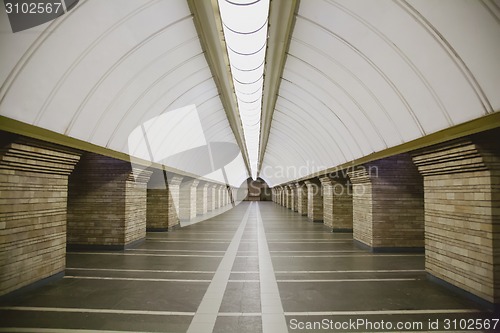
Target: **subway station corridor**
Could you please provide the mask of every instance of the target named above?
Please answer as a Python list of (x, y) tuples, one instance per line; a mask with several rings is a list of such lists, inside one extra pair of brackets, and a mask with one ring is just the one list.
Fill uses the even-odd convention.
[(16, 333), (213, 332), (500, 332), (500, 0), (4, 0), (0, 10), (0, 332)]
[(104, 332), (258, 332), (329, 331), (318, 329), (299, 329), (309, 322), (320, 322), (325, 319), (338, 323), (365, 320), (358, 327), (338, 331), (376, 331), (365, 325), (376, 325), (382, 321), (398, 324), (414, 325), (410, 331), (426, 328), (429, 321), (442, 320), (477, 318), (491, 314), (478, 304), (429, 281), (425, 277), (423, 253), (372, 253), (353, 245), (352, 233), (334, 233), (322, 224), (312, 222), (270, 202), (253, 203), (245, 202), (235, 208), (204, 222), (185, 227), (172, 233), (148, 233), (145, 243), (123, 252), (68, 252), (65, 278), (45, 286), (33, 292), (3, 303), (0, 308), (1, 332), (81, 332), (85, 330)]

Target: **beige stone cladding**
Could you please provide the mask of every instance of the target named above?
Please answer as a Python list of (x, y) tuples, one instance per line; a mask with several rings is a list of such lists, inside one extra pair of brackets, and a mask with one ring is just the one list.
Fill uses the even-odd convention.
[(64, 271), (65, 267), (66, 243), (66, 233), (68, 177), (79, 159), (79, 154), (59, 150), (50, 146), (45, 147), (40, 142), (14, 137), (3, 137), (0, 152), (0, 273), (0, 296), (29, 284)]
[(317, 222), (323, 222), (323, 204), (322, 189), (319, 180), (315, 179), (313, 180), (309, 180), (305, 182), (307, 189), (307, 216), (310, 221)]
[(121, 248), (144, 238), (146, 231), (147, 203), (147, 183), (152, 171), (134, 168), (131, 163), (92, 153), (85, 153), (69, 178), (68, 203), (68, 245), (73, 247), (106, 246)]
[(320, 177), (323, 194), (323, 212), (324, 224), (332, 228), (333, 231), (352, 231), (353, 225), (352, 191), (352, 187), (350, 182), (348, 179), (342, 178)]
[(197, 213), (197, 207), (196, 209), (197, 199), (197, 188), (200, 180), (193, 179), (189, 179), (183, 181), (180, 186), (179, 205), (179, 218), (182, 220), (190, 220), (196, 217)]
[(488, 301), (498, 303), (500, 299), (500, 239), (499, 235), (500, 197), (500, 158), (498, 136), (489, 137), (480, 135), (449, 142), (416, 152), (413, 157), (414, 161), (424, 178), (425, 199), (426, 269), (430, 274), (480, 297)]
[(395, 248), (414, 248), (418, 249), (424, 247), (424, 217), (423, 184), (421, 177), (408, 154), (400, 154), (361, 165), (347, 171), (352, 184), (353, 200), (353, 238), (376, 250)]
[(196, 203), (197, 215), (202, 215), (207, 213), (208, 209), (208, 190), (209, 184), (207, 183), (203, 183), (205, 184), (199, 184), (198, 188), (197, 189), (197, 196)]
[(297, 203), (297, 211), (300, 215), (304, 216), (307, 216), (308, 210), (308, 197), (307, 186), (302, 182), (298, 182), (300, 183), (296, 183)]
[(166, 231), (176, 226), (179, 222), (170, 187), (168, 183), (169, 176), (162, 170), (155, 170), (148, 183), (147, 196), (147, 217), (146, 221), (147, 225), (147, 230), (156, 231)]

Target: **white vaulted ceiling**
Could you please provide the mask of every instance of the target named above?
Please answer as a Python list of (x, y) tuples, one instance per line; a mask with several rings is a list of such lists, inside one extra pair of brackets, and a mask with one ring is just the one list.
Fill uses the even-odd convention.
[[(217, 88), (204, 55), (188, 4), (183, 0), (81, 0), (76, 8), (56, 20), (41, 26), (13, 34), (10, 29), (6, 13), (1, 13), (0, 56), (1, 66), (0, 79), (2, 83), (0, 111), (1, 115), (139, 158), (161, 163), (166, 159), (169, 166), (190, 173), (224, 181), (220, 170), (212, 168), (213, 164), (219, 165), (230, 164), (232, 184), (239, 186), (248, 176), (242, 157), (237, 145), (222, 105)], [(221, 145), (231, 151), (231, 156), (208, 155), (206, 147)], [(206, 158), (220, 156), (223, 161), (210, 161)], [(160, 146), (150, 153), (147, 146)]]
[[(439, 0), (399, 1), (314, 0), (300, 2), (278, 94), (267, 147), (260, 175), (271, 184), (279, 184), (383, 150), (467, 121), (484, 116), (500, 109), (500, 1)], [(282, 173), (283, 165), (289, 170)]]
[[(263, 116), (259, 144), (260, 176), (272, 186), (286, 182), (418, 139), (441, 130), (492, 114), (500, 109), (500, 4), (499, 0), (373, 0), (303, 0), (282, 20), (291, 26), (289, 35), (273, 40), (273, 33), (281, 27), (270, 19), (264, 81)], [(248, 154), (240, 132), (241, 118), (231, 119), (230, 101), (237, 106), (236, 97), (224, 87), (223, 75), (231, 76), (230, 65), (222, 63), (223, 73), (214, 69), (214, 49), (226, 52), (221, 26), (195, 26), (197, 13), (192, 13), (193, 4), (215, 5), (212, 15), (217, 16), (216, 2), (177, 0), (81, 0), (74, 9), (54, 21), (17, 33), (12, 33), (5, 12), (0, 13), (0, 115), (73, 138), (201, 176), (224, 181), (223, 170), (228, 181), (237, 186), (248, 177)], [(271, 66), (274, 54), (270, 51), (277, 44), (284, 45), (283, 65)], [(296, 3), (291, 0), (271, 0), (270, 18), (277, 3)], [(202, 36), (209, 29), (220, 39), (215, 41)], [(265, 94), (275, 82), (277, 88), (268, 99)]]

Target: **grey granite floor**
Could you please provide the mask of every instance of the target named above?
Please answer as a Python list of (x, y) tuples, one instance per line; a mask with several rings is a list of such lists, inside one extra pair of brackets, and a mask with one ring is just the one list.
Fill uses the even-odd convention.
[(133, 249), (120, 252), (75, 252), (67, 254), (67, 267), (64, 278), (0, 303), (0, 332), (270, 332), (341, 332), (460, 331), (460, 324), (468, 320), (494, 319), (495, 315), (468, 299), (428, 280), (424, 270), (424, 254), (406, 253), (374, 254), (354, 246), (351, 233), (333, 233), (322, 224), (308, 222), (306, 218), (270, 202), (258, 203), (243, 203), (231, 210), (205, 221), (187, 226), (172, 232), (148, 233), (146, 242)]

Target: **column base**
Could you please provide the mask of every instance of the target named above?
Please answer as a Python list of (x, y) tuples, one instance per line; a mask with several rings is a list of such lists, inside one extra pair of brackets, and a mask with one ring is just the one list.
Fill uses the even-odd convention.
[(430, 273), (426, 272), (426, 275), (428, 280), (437, 284), (453, 292), (470, 300), (479, 304), (484, 307), (488, 310), (493, 311), (496, 313), (500, 312), (500, 304), (493, 303), (478, 296), (469, 292), (450, 283), (435, 276)]
[(362, 242), (358, 240), (353, 240), (354, 244), (358, 247), (364, 250), (366, 250), (373, 253), (425, 253), (425, 248), (423, 247), (373, 247)]
[(57, 273), (29, 284), (8, 293), (0, 296), (0, 303), (7, 301), (15, 300), (19, 299), (19, 296), (31, 293), (33, 291), (41, 287), (51, 283), (59, 280), (63, 278), (65, 274), (65, 270), (64, 270)]
[(332, 228), (331, 232), (334, 233), (353, 233), (353, 229), (347, 228)]
[(133, 248), (145, 242), (145, 236), (144, 238), (138, 239), (134, 241), (127, 244), (115, 244), (111, 245), (97, 244), (67, 244), (66, 249), (68, 251), (77, 251), (75, 252), (82, 251), (120, 251), (128, 249)]
[(168, 228), (148, 228), (147, 227), (146, 232), (170, 232), (180, 228), (180, 224), (175, 224), (175, 225), (167, 227)]

